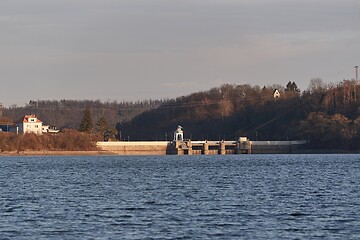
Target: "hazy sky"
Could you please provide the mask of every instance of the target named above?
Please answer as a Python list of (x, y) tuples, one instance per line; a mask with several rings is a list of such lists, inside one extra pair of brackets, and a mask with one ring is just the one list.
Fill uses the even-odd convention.
[(306, 89), (311, 78), (319, 77), (328, 82), (338, 82), (345, 78), (355, 78), (354, 65), (360, 65), (360, 0), (134, 0), (0, 0), (0, 54), (1, 102), (6, 105), (15, 104), (22, 105), (36, 99), (66, 99), (134, 100), (152, 98), (176, 97), (228, 83), (258, 85), (262, 86), (277, 83), (284, 85), (289, 81), (295, 81), (302, 90)]

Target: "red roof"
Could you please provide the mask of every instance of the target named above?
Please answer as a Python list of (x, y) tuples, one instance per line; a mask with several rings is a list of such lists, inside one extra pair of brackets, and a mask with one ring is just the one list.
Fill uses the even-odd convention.
[(20, 122), (27, 123), (32, 121), (29, 121), (29, 118), (34, 118), (37, 120), (32, 123), (42, 123), (42, 121), (37, 118), (34, 114), (30, 115), (26, 115), (17, 122)]

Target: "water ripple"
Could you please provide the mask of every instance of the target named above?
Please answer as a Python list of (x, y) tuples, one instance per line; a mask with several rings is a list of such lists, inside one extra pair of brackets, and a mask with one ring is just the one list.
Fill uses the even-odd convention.
[(360, 237), (360, 223), (358, 215), (360, 211), (360, 202), (359, 155), (243, 155), (239, 156), (173, 156), (151, 157), (0, 157), (1, 170), (0, 175), (1, 192), (0, 201), (0, 239), (147, 239), (312, 239), (316, 238), (333, 239), (355, 239)]

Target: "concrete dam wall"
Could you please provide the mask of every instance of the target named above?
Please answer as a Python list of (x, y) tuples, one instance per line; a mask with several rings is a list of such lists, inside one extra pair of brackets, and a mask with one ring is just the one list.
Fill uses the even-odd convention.
[(240, 153), (240, 149), (236, 142), (232, 141), (192, 141), (189, 140), (185, 141), (171, 141), (173, 142), (165, 141), (142, 141), (124, 142), (97, 142), (97, 146), (100, 150), (119, 155), (202, 155), (200, 154), (208, 155), (227, 154), (231, 154)]
[(122, 155), (213, 155), (236, 154), (265, 154), (288, 153), (292, 153), (308, 142), (304, 141), (250, 141), (245, 138), (245, 140), (233, 141), (192, 141), (188, 140), (184, 141), (162, 141), (116, 142), (98, 142), (97, 145), (99, 149), (113, 154)]
[(97, 146), (103, 151), (107, 151), (118, 155), (166, 155), (167, 153), (168, 146), (170, 142), (166, 141), (156, 141), (142, 142), (138, 141), (140, 142), (97, 142)]

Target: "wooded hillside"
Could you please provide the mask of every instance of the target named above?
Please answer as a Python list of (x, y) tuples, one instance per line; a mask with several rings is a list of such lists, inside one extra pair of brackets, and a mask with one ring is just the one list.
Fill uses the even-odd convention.
[[(285, 140), (306, 139), (310, 140), (313, 147), (320, 148), (359, 148), (360, 118), (360, 87), (353, 81), (345, 80), (337, 84), (326, 85), (321, 79), (312, 79), (307, 90), (301, 93), (295, 83), (290, 82), (284, 87), (276, 85), (260, 88), (259, 86), (226, 84), (218, 88), (214, 88), (208, 91), (195, 93), (166, 102), (156, 109), (144, 112), (135, 117), (130, 121), (116, 124), (122, 139), (129, 140), (171, 140), (174, 129), (179, 125), (183, 126), (186, 137), (196, 140), (234, 140), (241, 136), (246, 136), (253, 140)], [(275, 89), (279, 90), (281, 97), (275, 99), (273, 95)]]
[(98, 100), (59, 100), (61, 101), (53, 100), (39, 100), (35, 101), (31, 100), (26, 106), (21, 107), (13, 106), (3, 109), (3, 116), (13, 121), (17, 121), (26, 114), (34, 114), (46, 124), (55, 126), (60, 129), (69, 128), (78, 129), (85, 109), (87, 108), (91, 110), (92, 118), (96, 122), (102, 117), (106, 119), (109, 124), (115, 126), (118, 122), (129, 121), (135, 116), (147, 110), (156, 108), (167, 100), (147, 100), (135, 102), (102, 102)]
[[(183, 126), (186, 138), (197, 140), (235, 140), (242, 136), (246, 136), (252, 140), (296, 140), (303, 139), (310, 140), (311, 147), (318, 148), (333, 148), (360, 149), (360, 86), (354, 81), (345, 80), (336, 84), (326, 84), (320, 79), (312, 79), (307, 90), (300, 92), (295, 83), (290, 81), (286, 86), (277, 85), (262, 87), (247, 84), (239, 85), (226, 84), (216, 88), (168, 100), (151, 100), (135, 102), (113, 102), (62, 100), (58, 101), (31, 101), (24, 107), (12, 107), (3, 109), (3, 117), (9, 121), (18, 119), (25, 114), (34, 114), (46, 124), (54, 125), (61, 129), (71, 128), (80, 130), (85, 110), (89, 111), (92, 124), (88, 124), (93, 130), (87, 128), (86, 132), (106, 133), (111, 140), (114, 133), (110, 128), (116, 125), (118, 140), (172, 140), (174, 131), (178, 125)], [(280, 92), (280, 98), (274, 98), (275, 88)]]

